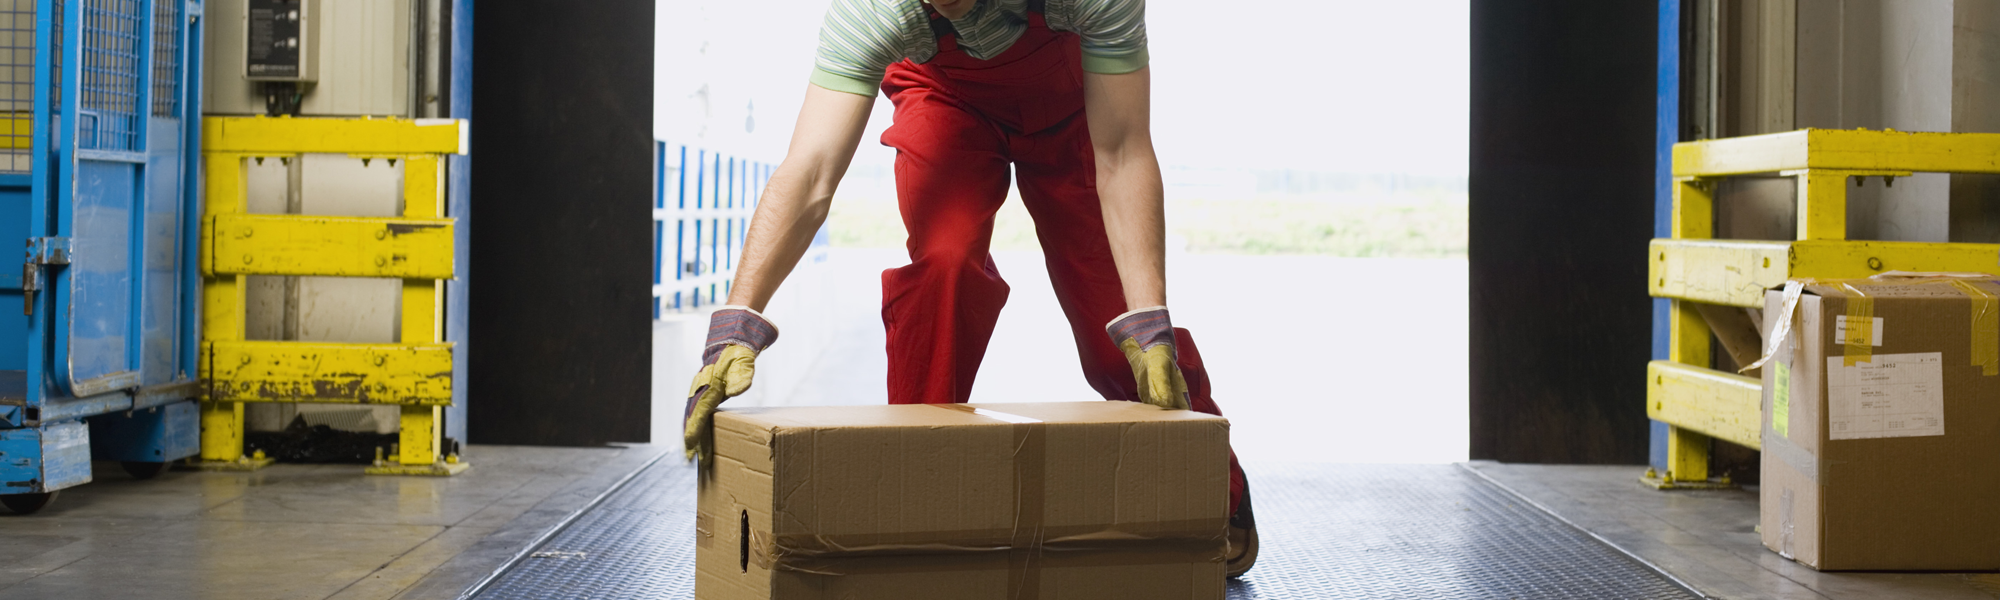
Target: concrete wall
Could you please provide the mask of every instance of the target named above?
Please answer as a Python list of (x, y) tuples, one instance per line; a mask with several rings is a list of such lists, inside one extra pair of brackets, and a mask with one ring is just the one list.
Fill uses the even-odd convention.
[[(1891, 129), (1906, 131), (1955, 131), (1952, 115), (1954, 57), (1954, 2), (1950, 0), (1836, 0), (1798, 3), (1796, 128)], [(1920, 174), (1888, 185), (1877, 178), (1851, 190), (1849, 238), (1940, 242), (1948, 240), (1950, 175)]]
[[(2000, 132), (2000, 9), (2000, 3), (1980, 0), (1747, 0), (1720, 4), (1717, 30), (1717, 133), (1725, 137), (1814, 128), (1954, 132)], [(1878, 178), (1864, 181), (1849, 192), (1849, 238), (1918, 241), (2000, 242), (2000, 176), (1920, 174), (1888, 184)], [(1733, 180), (1718, 189), (1718, 236), (1743, 239), (1792, 239), (1795, 216), (1792, 184), (1787, 178)]]
[[(1984, 0), (1817, 0), (1798, 3), (1796, 128), (1857, 128), (1947, 132), (2000, 132), (2000, 32), (2000, 5)], [(1993, 176), (1921, 174), (1889, 184), (1871, 178), (1850, 192), (1850, 238), (1942, 242), (2000, 242), (2000, 216), (1992, 205), (2000, 190)]]

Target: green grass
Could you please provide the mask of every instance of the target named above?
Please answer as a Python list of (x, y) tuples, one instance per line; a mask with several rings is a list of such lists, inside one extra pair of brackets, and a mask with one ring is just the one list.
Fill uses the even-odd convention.
[[(1283, 198), (1242, 200), (1170, 200), (1167, 207), (1169, 236), (1185, 241), (1187, 251), (1201, 253), (1318, 255), (1355, 257), (1462, 258), (1466, 256), (1468, 212), (1463, 195), (1427, 199), (1419, 203), (1366, 204)], [(907, 237), (894, 202), (861, 198), (840, 198), (834, 202), (829, 218), (831, 241), (835, 247), (878, 248), (902, 248)], [(1011, 199), (995, 218), (994, 250), (1038, 250), (1032, 221), (1017, 199)]]

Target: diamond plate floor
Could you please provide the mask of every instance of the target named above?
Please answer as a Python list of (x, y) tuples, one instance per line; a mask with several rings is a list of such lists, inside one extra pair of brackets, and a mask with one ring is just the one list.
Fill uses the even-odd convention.
[[(1257, 569), (1229, 586), (1229, 600), (1360, 598), (1696, 598), (1685, 589), (1604, 544), (1493, 485), (1468, 469), (1454, 465), (1383, 465), (1249, 464), (1263, 544)], [(562, 598), (693, 598), (693, 470), (677, 461), (665, 460), (654, 465), (497, 578), (475, 597), (484, 600)]]

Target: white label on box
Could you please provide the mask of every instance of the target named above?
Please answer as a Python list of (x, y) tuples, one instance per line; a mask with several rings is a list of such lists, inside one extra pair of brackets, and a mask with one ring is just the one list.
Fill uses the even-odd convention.
[(1901, 437), (1944, 436), (1942, 357), (1940, 352), (1922, 353), (1874, 355), (1869, 362), (1857, 362), (1853, 367), (1845, 366), (1843, 357), (1827, 357), (1827, 388), (1830, 440)]
[[(1834, 344), (1847, 344), (1847, 333), (1850, 329), (1847, 316), (1840, 315), (1836, 317), (1835, 339)], [(1870, 338), (1871, 346), (1879, 346), (1883, 345), (1884, 320), (1880, 317), (1873, 317), (1872, 334)]]

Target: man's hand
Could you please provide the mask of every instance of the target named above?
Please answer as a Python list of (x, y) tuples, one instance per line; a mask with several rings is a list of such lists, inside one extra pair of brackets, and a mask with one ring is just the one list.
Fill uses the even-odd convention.
[(1140, 401), (1167, 409), (1184, 410), (1189, 409), (1189, 392), (1178, 363), (1174, 343), (1174, 332), (1166, 307), (1160, 306), (1128, 312), (1108, 324), (1106, 329), (1113, 341), (1126, 356), (1136, 379)]
[(744, 307), (726, 306), (713, 314), (703, 356), (703, 365), (691, 385), (684, 415), (684, 443), (687, 460), (699, 459), (705, 467), (712, 462), (714, 453), (712, 422), (714, 413), (723, 401), (742, 394), (750, 388), (754, 374), (756, 355), (777, 339), (778, 330), (755, 311)]

